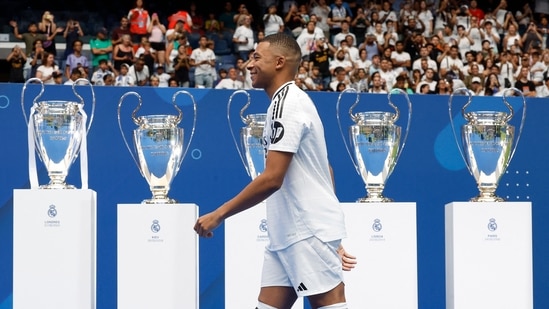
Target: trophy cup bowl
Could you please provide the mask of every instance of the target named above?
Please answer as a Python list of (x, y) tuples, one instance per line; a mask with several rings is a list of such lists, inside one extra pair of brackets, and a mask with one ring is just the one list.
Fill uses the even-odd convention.
[[(193, 97), (189, 92), (181, 90), (175, 93), (172, 98), (172, 103), (179, 114), (177, 115), (157, 115), (135, 116), (142, 105), (142, 100), (140, 95), (135, 92), (127, 92), (119, 99), (118, 115), (119, 128), (127, 148), (138, 167), (142, 176), (146, 179), (152, 194), (152, 198), (143, 200), (142, 203), (147, 204), (173, 204), (178, 202), (168, 197), (171, 184), (179, 169), (194, 135), (194, 130), (196, 126), (196, 104)], [(136, 96), (139, 101), (138, 106), (134, 110), (132, 114), (133, 121), (138, 127), (133, 130), (133, 138), (135, 155), (128, 143), (122, 127), (120, 114), (123, 102), (127, 96)], [(194, 115), (193, 125), (190, 137), (184, 151), (184, 129), (178, 126), (182, 119), (182, 110), (175, 104), (176, 98), (179, 94), (187, 94), (192, 100)]]
[[(25, 83), (22, 93), (22, 106), (29, 133), (29, 174), (31, 174), (31, 187), (33, 182), (37, 183), (36, 168), (33, 155), (35, 149), (47, 170), (50, 181), (47, 185), (40, 185), (40, 189), (75, 189), (73, 185), (66, 184), (66, 180), (69, 170), (81, 151), (81, 146), (85, 147), (86, 136), (92, 121), (94, 108), (86, 130), (87, 117), (83, 108), (84, 104), (82, 97), (75, 91), (75, 86), (81, 82), (85, 82), (92, 87), (87, 80), (79, 78), (73, 85), (73, 92), (80, 99), (80, 103), (76, 102), (55, 100), (38, 101), (44, 91), (44, 85), (39, 78), (31, 78)], [(24, 107), (24, 96), (27, 85), (32, 82), (40, 82), (42, 87), (40, 93), (36, 96), (28, 118)], [(87, 165), (87, 150), (83, 149), (81, 160), (81, 165)], [(93, 105), (95, 108), (95, 97), (92, 88)], [(87, 180), (82, 179), (83, 187), (87, 186)], [(82, 171), (83, 177), (87, 177), (87, 171)]]
[[(336, 105), (338, 124), (347, 151), (358, 173), (364, 182), (367, 193), (366, 197), (359, 198), (356, 202), (366, 202), (370, 203), (381, 202), (392, 202), (393, 200), (383, 195), (386, 181), (392, 173), (403, 149), (408, 135), (412, 111), (412, 107), (407, 93), (399, 89), (395, 89), (388, 94), (388, 103), (396, 112), (372, 111), (353, 113), (353, 109), (359, 103), (360, 95), (355, 89), (350, 88), (345, 90), (340, 94)], [(349, 143), (344, 135), (340, 119), (340, 104), (342, 96), (351, 92), (356, 94), (356, 99), (349, 109), (349, 115), (355, 124), (349, 127)], [(408, 119), (404, 137), (402, 137), (402, 128), (395, 124), (399, 117), (400, 111), (392, 101), (391, 96), (396, 93), (403, 94), (407, 102), (408, 108)]]
[(82, 139), (82, 129), (84, 125), (77, 103), (64, 101), (48, 101), (39, 103), (32, 116), (34, 125), (34, 132), (36, 149), (48, 172), (50, 179), (49, 184), (40, 186), (40, 188), (51, 189), (74, 189), (75, 187), (65, 183), (70, 167), (77, 157)]
[(356, 124), (351, 126), (349, 130), (350, 141), (354, 158), (359, 172), (366, 186), (368, 197), (364, 197), (357, 200), (357, 202), (390, 202), (393, 200), (382, 195), (387, 179), (394, 169), (398, 157), (401, 134), (401, 127), (394, 124), (395, 114), (386, 112), (362, 112), (356, 114), (357, 118)]
[[(500, 202), (505, 200), (495, 194), (500, 179), (505, 172), (516, 149), (523, 127), (526, 109), (524, 96), (518, 89), (512, 88), (505, 90), (503, 100), (510, 113), (498, 111), (466, 111), (467, 107), (471, 104), (473, 95), (468, 89), (460, 88), (453, 93), (449, 101), (449, 108), (451, 125), (458, 148), (470, 172), (477, 183), (480, 194), (469, 201), (473, 202)], [(461, 110), (466, 123), (461, 128), (461, 146), (453, 123), (452, 102), (454, 95), (464, 94), (468, 95), (468, 101)], [(513, 108), (507, 101), (507, 94), (511, 90), (523, 97), (523, 115), (518, 136), (515, 136), (515, 126), (508, 124), (514, 114)]]
[[(237, 90), (230, 96), (227, 107), (227, 114), (230, 131), (237, 150), (249, 176), (254, 179), (265, 170), (265, 148), (263, 140), (263, 134), (266, 118), (266, 113), (250, 114), (244, 116), (244, 112), (250, 106), (250, 96), (248, 92), (244, 90)], [(240, 117), (245, 126), (240, 129), (240, 144), (237, 142), (231, 122), (230, 117), (231, 106), (234, 96), (241, 93), (247, 95), (247, 102), (240, 111)]]

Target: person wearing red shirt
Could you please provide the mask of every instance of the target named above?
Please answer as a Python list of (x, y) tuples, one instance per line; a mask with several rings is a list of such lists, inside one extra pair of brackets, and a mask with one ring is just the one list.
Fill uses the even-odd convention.
[(182, 21), (183, 23), (183, 28), (185, 32), (190, 33), (191, 33), (193, 24), (191, 15), (186, 11), (182, 10), (181, 10), (177, 12), (168, 17), (168, 29), (173, 29), (178, 21)]
[(148, 26), (150, 22), (150, 17), (148, 11), (143, 8), (143, 0), (136, 0), (136, 7), (128, 12), (128, 19), (130, 23), (130, 31), (132, 38), (132, 43), (136, 44), (140, 43), (142, 37), (148, 36), (148, 31), (147, 33)]
[(478, 4), (476, 0), (471, 0), (470, 3), (469, 12), (471, 16), (473, 16), (477, 17), (479, 21), (482, 21), (484, 19), (485, 15), (484, 11), (477, 6)]

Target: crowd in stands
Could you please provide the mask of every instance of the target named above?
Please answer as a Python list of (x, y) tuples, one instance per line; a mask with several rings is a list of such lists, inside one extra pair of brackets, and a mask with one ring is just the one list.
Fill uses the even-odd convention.
[[(27, 29), (20, 29), (16, 21), (10, 22), (15, 38), (24, 42), (24, 47), (16, 46), (6, 59), (11, 64), (10, 82), (23, 82), (31, 77), (38, 78), (46, 84), (70, 84), (79, 78), (88, 78), (94, 85), (181, 87), (238, 89), (252, 89), (247, 66), (256, 45), (267, 35), (283, 31), (296, 39), (301, 48), (303, 59), (294, 83), (306, 91), (341, 91), (351, 87), (361, 92), (386, 93), (395, 88), (417, 94), (449, 94), (457, 88), (466, 87), (477, 95), (498, 96), (507, 88), (516, 87), (529, 97), (549, 97), (549, 16), (534, 10), (528, 2), (514, 12), (508, 10), (507, 0), (488, 1), (494, 8), (475, 0), (339, 0), (281, 0), (272, 5), (265, 1), (258, 1), (262, 14), (251, 14), (244, 3), (225, 2), (223, 13), (200, 13), (193, 2), (186, 9), (175, 12), (149, 12), (142, 0), (137, 0), (134, 7), (120, 18), (119, 25), (111, 29), (101, 28), (95, 30), (89, 42), (91, 57), (85, 56), (82, 49), (84, 32), (77, 20), (67, 20), (62, 27), (58, 27), (53, 14), (46, 11), (39, 22), (30, 22)], [(67, 47), (62, 55), (57, 53), (56, 43), (63, 40)]]

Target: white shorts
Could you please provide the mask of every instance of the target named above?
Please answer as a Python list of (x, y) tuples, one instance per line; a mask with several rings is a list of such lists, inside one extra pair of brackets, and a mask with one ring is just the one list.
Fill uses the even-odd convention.
[(261, 287), (278, 286), (293, 287), (299, 297), (320, 294), (331, 290), (344, 280), (342, 268), (341, 259), (337, 252), (341, 240), (325, 243), (315, 237), (311, 237), (293, 244), (287, 248), (277, 251), (265, 250), (265, 254), (262, 273)]

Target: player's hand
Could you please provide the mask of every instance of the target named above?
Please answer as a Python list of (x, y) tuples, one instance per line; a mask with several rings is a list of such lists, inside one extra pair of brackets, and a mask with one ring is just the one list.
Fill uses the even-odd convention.
[(194, 229), (196, 233), (200, 236), (209, 238), (213, 237), (213, 230), (218, 227), (221, 223), (221, 217), (217, 215), (215, 211), (199, 217), (195, 224)]
[(342, 260), (342, 269), (345, 271), (349, 271), (353, 269), (357, 263), (356, 258), (356, 257), (352, 255), (345, 251), (345, 250), (341, 244), (337, 251), (340, 256)]

